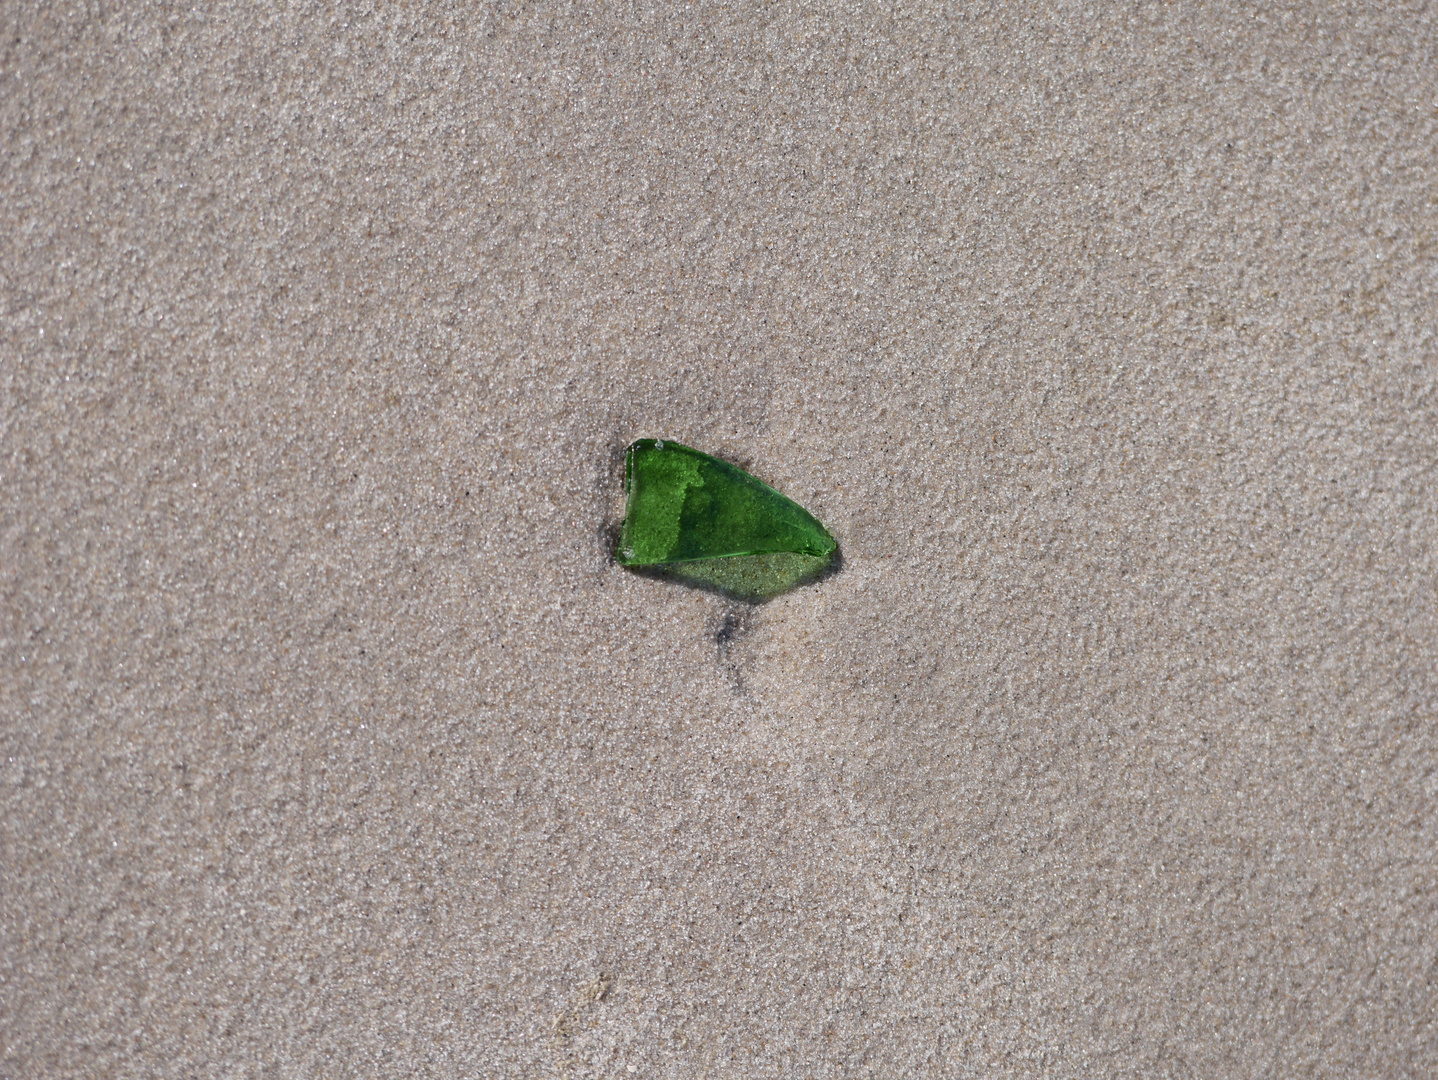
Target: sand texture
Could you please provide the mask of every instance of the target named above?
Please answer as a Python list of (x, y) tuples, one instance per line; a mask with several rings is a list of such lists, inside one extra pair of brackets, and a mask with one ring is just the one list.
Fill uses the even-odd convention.
[[(1433, 5), (590, 5), (30, 4), (0, 10), (0, 1077), (129, 1078), (1428, 1078), (1438, 1074), (1438, 13)], [(669, 437), (734, 462), (811, 510), (840, 542), (840, 571), (760, 605), (616, 566), (624, 445), (641, 436)]]

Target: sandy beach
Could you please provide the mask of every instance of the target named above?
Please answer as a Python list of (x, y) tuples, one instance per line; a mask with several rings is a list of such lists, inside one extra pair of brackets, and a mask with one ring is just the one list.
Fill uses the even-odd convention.
[[(1433, 1077), (1438, 1071), (1438, 13), (1428, 4), (1241, 6), (434, 5), (125, 5), (90, 9), (15, 3), (0, 20), (0, 1077), (897, 1078)], [(736, 464), (808, 508), (839, 541), (839, 572), (757, 605), (617, 566), (624, 447), (642, 436), (676, 440)]]

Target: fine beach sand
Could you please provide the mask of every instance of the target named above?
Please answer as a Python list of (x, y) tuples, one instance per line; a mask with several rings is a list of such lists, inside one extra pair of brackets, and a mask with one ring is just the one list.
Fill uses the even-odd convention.
[[(1438, 1066), (1438, 13), (1429, 5), (920, 7), (673, 5), (659, 7), (128, 5), (99, 10), (13, 3), (0, 22), (0, 1077), (906, 1078), (911, 1077), (1433, 1077)], [(626, 443), (668, 437), (731, 460), (814, 511), (841, 544), (840, 572), (759, 606), (624, 570), (613, 562)]]

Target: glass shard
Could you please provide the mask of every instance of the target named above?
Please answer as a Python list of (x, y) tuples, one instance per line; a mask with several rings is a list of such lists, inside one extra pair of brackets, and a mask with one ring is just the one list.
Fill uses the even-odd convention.
[(731, 464), (669, 440), (639, 439), (626, 450), (626, 512), (616, 559), (631, 568), (654, 568), (654, 572), (747, 599), (765, 599), (820, 574), (831, 565), (837, 544), (821, 524), (801, 506)]

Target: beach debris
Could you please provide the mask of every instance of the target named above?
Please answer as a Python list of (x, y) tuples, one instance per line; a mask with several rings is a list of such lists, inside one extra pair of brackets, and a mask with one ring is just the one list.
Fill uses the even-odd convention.
[(617, 561), (629, 568), (643, 569), (750, 600), (766, 599), (822, 574), (833, 562), (838, 545), (821, 523), (804, 508), (735, 465), (671, 440), (641, 439), (627, 447), (625, 479), (627, 506), (616, 554)]

